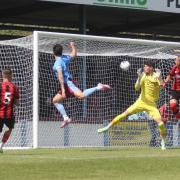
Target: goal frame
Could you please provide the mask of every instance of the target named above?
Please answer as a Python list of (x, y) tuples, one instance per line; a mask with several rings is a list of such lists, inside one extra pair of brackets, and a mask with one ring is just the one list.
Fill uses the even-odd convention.
[(38, 132), (39, 112), (39, 92), (38, 94), (39, 88), (39, 51), (38, 47), (39, 37), (40, 34), (45, 35), (53, 35), (53, 37), (57, 36), (57, 37), (61, 36), (70, 38), (71, 37), (75, 38), (76, 39), (80, 38), (84, 40), (90, 39), (91, 40), (104, 40), (107, 42), (111, 42), (114, 40), (117, 42), (130, 42), (133, 44), (153, 45), (156, 44), (156, 45), (169, 46), (180, 49), (180, 43), (178, 42), (171, 42), (152, 40), (136, 39), (124, 38), (112, 37), (98, 36), (88, 35), (72, 34), (62, 33), (52, 32), (38, 31), (34, 31), (33, 34), (33, 127), (33, 145), (32, 143), (33, 149), (34, 149), (38, 148)]

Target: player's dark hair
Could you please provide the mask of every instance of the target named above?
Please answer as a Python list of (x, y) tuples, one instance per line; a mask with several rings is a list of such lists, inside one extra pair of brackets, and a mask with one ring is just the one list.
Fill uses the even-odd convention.
[(148, 65), (147, 66), (155, 68), (155, 63), (151, 60), (146, 60), (144, 64), (144, 65)]
[(63, 47), (59, 44), (55, 44), (53, 47), (53, 54), (56, 56), (61, 56), (63, 51)]
[(4, 78), (8, 78), (12, 76), (12, 72), (11, 69), (6, 69), (2, 70), (2, 77)]
[(11, 69), (4, 69), (3, 71), (2, 69), (2, 74), (7, 75), (12, 75), (12, 73)]

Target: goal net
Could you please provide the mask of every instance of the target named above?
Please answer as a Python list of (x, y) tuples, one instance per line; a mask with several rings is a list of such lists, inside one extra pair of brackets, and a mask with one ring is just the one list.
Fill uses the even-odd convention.
[[(180, 48), (180, 44), (169, 42), (128, 39), (79, 35), (57, 33), (41, 32), (35, 32), (34, 35), (19, 39), (0, 42), (1, 59), (0, 64), (1, 70), (9, 66), (13, 71), (13, 80), (20, 88), (21, 94), (20, 107), (16, 108), (16, 124), (12, 135), (6, 146), (7, 147), (69, 147), (92, 147), (115, 146), (159, 146), (160, 137), (156, 123), (144, 113), (137, 114), (138, 119), (131, 118), (127, 119), (113, 127), (106, 134), (98, 134), (97, 129), (109, 123), (114, 117), (122, 112), (132, 104), (139, 97), (139, 92), (135, 91), (134, 86), (137, 76), (137, 68), (143, 68), (145, 59), (152, 59), (155, 63), (157, 68), (162, 69), (163, 79), (167, 76), (170, 69), (173, 66), (177, 48)], [(111, 85), (113, 90), (106, 92), (98, 91), (84, 100), (79, 100), (75, 98), (68, 98), (63, 103), (68, 114), (72, 119), (72, 123), (61, 130), (60, 125), (62, 118), (53, 105), (47, 103), (47, 100), (55, 95), (59, 89), (59, 83), (52, 70), (54, 59), (52, 53), (52, 46), (58, 43), (62, 45), (64, 49), (64, 54), (70, 54), (69, 42), (74, 41), (78, 50), (78, 55), (71, 63), (69, 68), (78, 86), (81, 90), (96, 86), (99, 82)], [(167, 109), (166, 125), (168, 130), (167, 145), (170, 147), (177, 147), (180, 143), (179, 124), (177, 119), (173, 116), (171, 111)], [(164, 104), (168, 107), (170, 96), (171, 83), (161, 92), (158, 104), (159, 109)], [(129, 71), (123, 71), (120, 67), (120, 63), (127, 59), (131, 65)]]

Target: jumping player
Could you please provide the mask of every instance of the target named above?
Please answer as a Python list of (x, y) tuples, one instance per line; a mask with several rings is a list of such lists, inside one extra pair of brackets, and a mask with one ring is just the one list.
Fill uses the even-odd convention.
[(72, 59), (76, 57), (77, 55), (77, 49), (74, 43), (75, 42), (70, 42), (71, 54), (69, 55), (64, 55), (63, 52), (63, 47), (59, 44), (54, 45), (53, 50), (53, 54), (56, 60), (53, 67), (53, 70), (60, 83), (60, 87), (61, 87), (60, 91), (55, 95), (52, 101), (55, 106), (62, 116), (63, 118), (63, 122), (60, 127), (62, 128), (64, 127), (71, 122), (71, 120), (68, 116), (62, 103), (65, 99), (71, 96), (71, 95), (78, 98), (78, 99), (82, 99), (92, 94), (97, 91), (104, 90), (108, 90), (112, 88), (108, 85), (99, 83), (98, 85), (92, 88), (84, 90), (83, 92), (76, 86), (70, 73), (68, 69), (68, 66)]

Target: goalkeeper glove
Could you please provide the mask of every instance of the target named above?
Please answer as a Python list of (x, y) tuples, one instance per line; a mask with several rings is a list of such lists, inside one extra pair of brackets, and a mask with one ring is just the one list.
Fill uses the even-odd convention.
[(162, 74), (160, 69), (155, 69), (155, 73), (157, 78), (160, 79), (158, 78), (162, 78)]
[(143, 74), (143, 72), (142, 68), (139, 68), (137, 71), (138, 78), (141, 78)]

